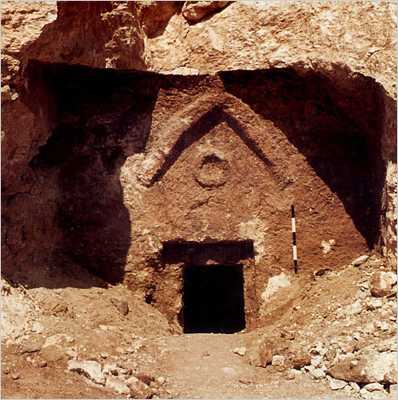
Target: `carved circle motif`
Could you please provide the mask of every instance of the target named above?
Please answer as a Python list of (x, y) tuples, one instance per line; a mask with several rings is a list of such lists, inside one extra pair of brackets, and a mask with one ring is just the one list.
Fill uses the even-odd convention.
[(229, 162), (218, 155), (213, 153), (203, 156), (199, 163), (199, 164), (194, 173), (194, 177), (200, 186), (208, 188), (216, 188), (221, 186), (225, 184), (229, 177), (230, 173), (230, 169)]

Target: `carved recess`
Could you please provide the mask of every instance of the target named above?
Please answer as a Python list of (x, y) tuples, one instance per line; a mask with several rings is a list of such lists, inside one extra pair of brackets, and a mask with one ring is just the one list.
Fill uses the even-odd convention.
[(227, 181), (230, 175), (230, 166), (228, 161), (224, 159), (219, 155), (215, 153), (209, 153), (201, 158), (194, 173), (195, 180), (197, 181), (199, 185), (205, 188), (216, 188), (224, 185)]

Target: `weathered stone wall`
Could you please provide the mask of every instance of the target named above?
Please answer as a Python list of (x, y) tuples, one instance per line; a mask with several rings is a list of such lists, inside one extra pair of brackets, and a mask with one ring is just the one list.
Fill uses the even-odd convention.
[[(25, 278), (31, 278), (48, 264), (60, 242), (72, 247), (77, 243), (66, 244), (59, 207), (73, 198), (79, 204), (70, 187), (82, 190), (82, 204), (87, 207), (84, 188), (93, 186), (89, 182), (67, 182), (68, 170), (63, 175), (30, 163), (61, 121), (53, 105), (59, 104), (58, 94), (31, 62), (75, 64), (98, 68), (150, 70), (161, 74), (190, 75), (216, 74), (221, 71), (250, 70), (269, 70), (275, 68), (290, 68), (300, 76), (316, 73), (328, 81), (334, 102), (343, 113), (352, 115), (356, 131), (360, 130), (375, 143), (376, 155), (370, 164), (385, 173), (381, 221), (381, 241), (383, 252), (394, 263), (396, 238), (395, 225), (396, 162), (395, 157), (395, 5), (390, 2), (276, 2), (266, 4), (262, 2), (234, 3), (197, 24), (188, 24), (175, 3), (169, 4), (163, 21), (156, 21), (157, 29), (149, 29), (152, 14), (165, 5), (158, 2), (149, 4), (114, 2), (89, 3), (73, 2), (58, 3), (58, 12), (54, 3), (3, 2), (2, 104), (3, 108), (2, 134), (3, 194), (3, 269), (9, 271), (22, 270)], [(162, 180), (169, 185), (183, 176), (192, 182), (188, 187), (203, 190), (187, 167), (179, 167), (180, 160), (153, 186), (144, 180), (156, 172), (184, 128), (195, 126), (196, 118), (209, 111), (208, 104), (218, 103), (223, 110), (224, 120), (210, 128), (201, 140), (226, 135), (232, 139), (228, 155), (237, 150), (238, 158), (252, 158), (257, 167), (259, 193), (275, 191), (275, 208), (291, 202), (268, 173), (265, 178), (258, 171), (265, 170), (264, 164), (241, 141), (228, 120), (238, 121), (246, 132), (253, 130), (253, 121), (259, 121), (252, 135), (260, 146), (267, 146), (259, 132), (271, 132), (270, 137), (286, 134), (285, 126), (271, 123), (285, 114), (276, 109), (269, 115), (237, 86), (231, 85), (232, 94), (218, 78), (195, 91), (196, 81), (189, 85), (143, 94), (148, 108), (130, 121), (138, 121), (122, 165), (114, 165), (112, 150), (103, 150), (104, 155), (86, 154), (87, 176), (125, 204), (98, 242), (92, 234), (99, 227), (84, 219), (79, 222), (91, 226), (85, 240), (107, 260), (126, 256), (126, 270), (147, 251), (139, 244), (151, 237), (160, 237), (150, 245), (157, 249), (163, 240), (170, 240), (169, 228), (154, 227), (155, 234), (139, 240), (140, 228), (153, 219), (159, 202), (175, 209), (191, 210), (190, 199), (196, 191), (177, 197), (179, 189), (173, 185), (168, 189), (176, 192), (172, 200), (160, 193)], [(349, 262), (349, 257), (366, 250), (366, 235), (360, 226), (367, 217), (363, 214), (353, 223), (342, 202), (326, 185), (321, 189), (335, 200), (336, 218), (342, 218), (339, 223), (332, 222), (326, 232), (301, 246), (311, 246), (317, 265), (325, 260), (318, 245), (321, 240), (333, 239), (334, 230), (345, 228), (343, 243), (351, 251), (334, 262)], [(206, 236), (200, 226), (187, 235), (185, 225), (206, 218), (213, 222), (212, 211), (201, 212), (209, 206), (207, 196), (189, 219), (182, 215), (172, 221), (180, 236), (189, 236), (194, 240), (201, 240)], [(106, 133), (116, 135), (121, 111), (103, 108), (90, 124), (107, 126)], [(123, 248), (107, 255), (100, 249), (127, 223), (133, 231), (123, 239)], [(101, 226), (111, 219), (110, 206), (116, 202), (98, 192), (91, 192), (95, 206), (102, 199), (100, 210), (109, 210), (97, 216)], [(295, 161), (294, 168), (308, 168), (298, 147), (304, 144), (296, 142), (286, 147)], [(366, 103), (359, 114), (344, 101), (344, 96), (361, 104), (355, 93), (358, 89)], [(303, 232), (319, 225), (313, 216), (302, 214)], [(267, 261), (269, 269), (276, 264), (289, 265), (290, 254), (283, 250), (280, 261)], [(260, 195), (248, 196), (252, 202), (247, 212), (264, 203)], [(100, 146), (118, 151), (117, 139), (111, 137)], [(233, 214), (236, 208), (224, 200), (215, 204)], [(198, 151), (194, 146), (186, 152), (200, 164)], [(373, 112), (383, 120), (375, 118), (368, 130), (366, 116)], [(138, 278), (144, 288), (151, 278), (144, 273)], [(291, 174), (289, 165), (281, 163), (279, 172)], [(151, 193), (153, 203), (144, 196), (140, 204), (138, 193)], [(126, 110), (132, 107), (120, 99), (114, 103)], [(266, 244), (257, 244), (267, 257), (271, 257)], [(213, 236), (223, 238), (222, 232), (209, 226)], [(272, 150), (277, 161), (284, 146)], [(256, 231), (257, 223), (248, 223), (246, 231)], [(77, 126), (65, 117), (60, 125)], [(230, 234), (240, 238), (239, 229), (230, 229)], [(103, 172), (99, 175), (94, 163), (101, 163)], [(77, 262), (88, 253), (77, 251)], [(289, 247), (290, 236), (285, 237), (283, 248)], [(312, 117), (299, 123), (299, 132)], [(132, 244), (128, 254), (124, 254), (126, 244)], [(230, 180), (215, 190), (223, 191)], [(374, 137), (382, 138), (380, 149)], [(311, 115), (311, 105), (303, 108)], [(309, 203), (304, 195), (302, 205)], [(253, 90), (254, 99), (260, 95)]]

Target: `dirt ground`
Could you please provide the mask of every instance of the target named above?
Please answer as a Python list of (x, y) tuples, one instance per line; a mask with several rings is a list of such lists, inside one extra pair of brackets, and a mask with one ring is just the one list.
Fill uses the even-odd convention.
[[(270, 338), (277, 338), (277, 346), (287, 340), (309, 354), (320, 343), (331, 349), (336, 342), (349, 348), (354, 341), (357, 347), (346, 351), (356, 352), (369, 345), (376, 346), (395, 337), (395, 297), (382, 300), (383, 306), (374, 311), (364, 307), (360, 310), (350, 311), (358, 301), (368, 302), (370, 297), (363, 288), (367, 286), (374, 271), (383, 267), (383, 261), (374, 255), (362, 266), (349, 265), (336, 272), (320, 270), (315, 274), (304, 274), (296, 276), (289, 289), (282, 289), (263, 316), (261, 329), (233, 334), (175, 334), (163, 315), (152, 306), (135, 297), (130, 290), (122, 286), (53, 289), (39, 288), (22, 291), (4, 284), (3, 288), (6, 311), (12, 309), (12, 298), (22, 293), (27, 302), (27, 310), (22, 328), (3, 340), (2, 354), (2, 398), (127, 398), (105, 386), (97, 384), (67, 367), (70, 360), (96, 361), (104, 367), (116, 362), (119, 373), (136, 376), (148, 383), (149, 392), (140, 393), (145, 398), (227, 398), (341, 399), (360, 398), (348, 385), (345, 389), (332, 391), (326, 378), (316, 379), (305, 369), (288, 370), (272, 365), (258, 367), (251, 360), (258, 350), (257, 342)], [(367, 330), (367, 324), (379, 321), (385, 324), (388, 328)], [(356, 331), (361, 333), (360, 339), (353, 340)], [(383, 398), (389, 398), (386, 390)], [(237, 349), (243, 349), (241, 355)]]

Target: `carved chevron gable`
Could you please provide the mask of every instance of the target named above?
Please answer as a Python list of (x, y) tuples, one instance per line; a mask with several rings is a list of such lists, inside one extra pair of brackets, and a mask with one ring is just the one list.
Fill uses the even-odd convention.
[(171, 117), (166, 124), (167, 128), (156, 138), (152, 141), (151, 146), (153, 150), (148, 152), (142, 164), (143, 170), (140, 174), (140, 179), (145, 186), (150, 187), (161, 179), (178, 159), (183, 152), (195, 142), (199, 140), (214, 127), (223, 122), (229, 126), (256, 157), (261, 161), (272, 178), (278, 185), (283, 183), (274, 167), (274, 163), (257, 142), (251, 128), (246, 121), (242, 120), (239, 115), (234, 115), (234, 111), (237, 107), (240, 109), (244, 108), (245, 114), (250, 116), (251, 120), (260, 118), (250, 107), (240, 102), (231, 95), (226, 95), (215, 100), (213, 95), (209, 94), (201, 97), (186, 107), (179, 113)]

